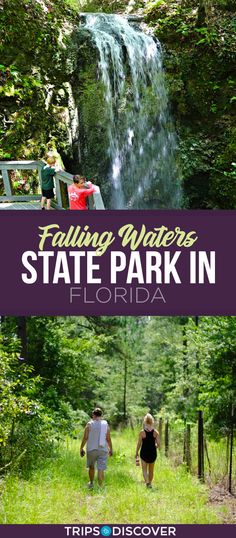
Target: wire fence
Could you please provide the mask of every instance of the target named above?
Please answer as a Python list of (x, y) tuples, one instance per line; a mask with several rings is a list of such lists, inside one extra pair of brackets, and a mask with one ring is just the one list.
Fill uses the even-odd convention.
[(176, 465), (185, 465), (188, 471), (197, 476), (202, 481), (212, 484), (219, 484), (233, 494), (236, 495), (236, 457), (235, 434), (232, 421), (232, 427), (225, 436), (218, 441), (213, 440), (206, 431), (204, 424), (204, 419), (203, 414), (200, 410), (196, 423), (188, 423), (179, 419), (177, 420), (159, 419), (159, 432), (161, 440), (161, 452), (167, 457)]

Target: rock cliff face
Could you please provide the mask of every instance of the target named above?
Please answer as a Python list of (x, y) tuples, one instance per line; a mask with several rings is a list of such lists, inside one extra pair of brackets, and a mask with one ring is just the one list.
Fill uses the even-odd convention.
[[(108, 144), (106, 124), (107, 120), (102, 96), (104, 89), (102, 81), (97, 76), (98, 53), (90, 34), (85, 28), (79, 28), (80, 19), (77, 1), (5, 0), (0, 7), (1, 15), (0, 37), (2, 42), (1, 58), (5, 59), (0, 68), (0, 112), (2, 143), (0, 149), (0, 159), (41, 158), (49, 148), (56, 147), (69, 171), (85, 173), (90, 178), (95, 175), (103, 190), (105, 198), (109, 196), (109, 185), (105, 179), (109, 168), (109, 161), (106, 149)], [(164, 50), (164, 63), (171, 110), (178, 133), (178, 162), (182, 171), (184, 190), (184, 206), (194, 208), (232, 208), (236, 206), (236, 174), (234, 165), (236, 145), (236, 70), (235, 56), (236, 30), (234, 2), (229, 0), (201, 1), (165, 1), (115, 2), (103, 1), (84, 2), (80, 10), (137, 13), (144, 16), (146, 25), (161, 42)]]

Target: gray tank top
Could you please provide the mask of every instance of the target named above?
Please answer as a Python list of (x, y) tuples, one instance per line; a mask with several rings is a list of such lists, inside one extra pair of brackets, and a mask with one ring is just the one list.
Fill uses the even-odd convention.
[(100, 450), (106, 452), (108, 452), (108, 448), (107, 441), (104, 447), (99, 446), (100, 435), (101, 431), (101, 421), (99, 420), (92, 420), (88, 423), (89, 425), (89, 434), (87, 444), (87, 450), (88, 452), (94, 450)]

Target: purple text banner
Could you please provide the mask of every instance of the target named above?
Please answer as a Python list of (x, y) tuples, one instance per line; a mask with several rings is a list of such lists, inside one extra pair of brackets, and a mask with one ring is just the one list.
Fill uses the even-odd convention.
[(159, 315), (236, 315), (236, 250), (235, 245), (236, 211), (184, 211), (172, 210), (150, 211), (126, 211), (0, 211), (0, 243), (1, 253), (0, 276), (0, 315)]
[(230, 538), (235, 536), (235, 525), (160, 525), (154, 524), (150, 525), (128, 524), (124, 525), (120, 524), (104, 524), (70, 525), (0, 525), (0, 533), (3, 538), (15, 538), (15, 536), (26, 538), (69, 538), (85, 537), (89, 538), (96, 537), (139, 537), (157, 538), (161, 537), (194, 538), (221, 538), (223, 537)]

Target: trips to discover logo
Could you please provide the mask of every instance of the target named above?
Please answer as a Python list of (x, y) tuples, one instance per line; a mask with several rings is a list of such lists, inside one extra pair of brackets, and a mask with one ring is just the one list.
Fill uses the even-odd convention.
[(65, 526), (66, 536), (69, 537), (79, 536), (82, 537), (100, 536), (104, 537), (117, 536), (131, 536), (144, 537), (167, 536), (176, 536), (176, 527), (172, 526), (160, 525), (105, 525), (97, 526), (99, 525), (85, 525), (83, 526)]

